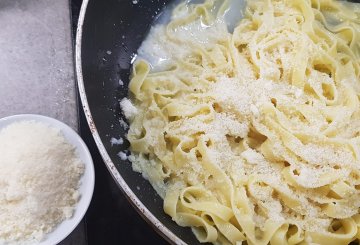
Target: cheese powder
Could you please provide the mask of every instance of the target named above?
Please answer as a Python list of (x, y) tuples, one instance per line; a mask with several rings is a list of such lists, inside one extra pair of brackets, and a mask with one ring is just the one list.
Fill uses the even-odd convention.
[(58, 129), (52, 128), (45, 124), (33, 121), (22, 121), (10, 125), (0, 131), (0, 239), (7, 242), (25, 242), (40, 241), (46, 233), (51, 232), (59, 223), (73, 215), (75, 205), (78, 201), (79, 197), (78, 187), (80, 178), (84, 171), (84, 165), (76, 155), (74, 147), (68, 143)]

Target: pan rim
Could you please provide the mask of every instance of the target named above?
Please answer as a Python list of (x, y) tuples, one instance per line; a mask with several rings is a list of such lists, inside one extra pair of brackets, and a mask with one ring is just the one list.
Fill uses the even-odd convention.
[(85, 91), (82, 69), (81, 55), (82, 45), (82, 35), (85, 16), (89, 0), (83, 0), (80, 11), (76, 34), (75, 49), (75, 63), (77, 83), (80, 96), (81, 102), (86, 118), (89, 128), (102, 158), (111, 175), (128, 200), (141, 216), (146, 221), (164, 238), (170, 243), (182, 245), (186, 245), (186, 243), (164, 225), (150, 212), (130, 188), (126, 182), (122, 177), (115, 166), (106, 150), (105, 146), (102, 142), (93, 119), (90, 109)]

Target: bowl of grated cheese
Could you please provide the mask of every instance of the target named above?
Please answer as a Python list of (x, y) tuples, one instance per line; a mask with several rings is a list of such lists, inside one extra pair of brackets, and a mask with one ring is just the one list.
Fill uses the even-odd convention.
[(42, 245), (57, 244), (67, 237), (78, 225), (86, 213), (93, 194), (95, 178), (93, 162), (89, 150), (79, 135), (67, 125), (55, 119), (35, 114), (22, 114), (7, 117), (0, 119), (0, 244), (37, 244)]

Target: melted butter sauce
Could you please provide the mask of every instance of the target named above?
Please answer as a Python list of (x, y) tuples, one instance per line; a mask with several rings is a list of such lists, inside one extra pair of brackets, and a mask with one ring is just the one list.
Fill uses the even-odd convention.
[[(177, 0), (164, 8), (164, 9), (155, 20), (148, 35), (138, 50), (137, 59), (143, 59), (149, 62), (152, 68), (152, 71), (162, 71), (167, 69), (171, 66), (174, 50), (179, 53), (184, 52), (185, 56), (185, 49), (183, 52), (180, 48), (175, 49), (166, 41), (165, 34), (166, 25), (173, 19), (183, 18), (188, 12), (188, 6), (192, 4), (200, 4), (204, 2), (204, 0), (187, 0), (185, 5), (180, 9), (182, 10), (175, 13), (172, 11), (183, 1)], [(202, 45), (207, 45), (212, 44), (217, 35), (225, 34), (222, 27), (226, 26), (227, 32), (232, 33), (234, 29), (243, 17), (243, 11), (246, 5), (245, 0), (230, 0), (229, 5), (222, 16), (216, 20), (213, 24), (209, 25), (205, 23), (200, 19), (189, 24), (177, 28), (175, 32), (178, 37), (184, 39), (190, 39)], [(210, 10), (210, 14), (216, 15), (221, 5), (222, 1), (217, 1), (213, 8)]]

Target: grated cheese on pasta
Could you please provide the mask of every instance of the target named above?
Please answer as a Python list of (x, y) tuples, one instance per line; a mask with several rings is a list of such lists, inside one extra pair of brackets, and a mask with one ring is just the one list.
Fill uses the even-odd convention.
[(137, 114), (130, 118), (130, 128), (127, 136), (131, 146), (133, 169), (142, 173), (164, 200), (164, 210), (178, 225), (190, 227), (199, 241), (217, 244), (254, 244), (258, 245), (305, 244), (309, 243), (329, 245), (347, 244), (360, 238), (360, 74), (360, 5), (343, 1), (298, 0), (294, 1), (268, 0), (248, 0), (242, 20), (235, 24), (235, 30), (229, 30), (224, 16), (229, 12), (241, 14), (233, 5), (234, 1), (207, 0), (200, 3), (184, 2), (175, 7), (169, 24), (154, 26), (139, 50), (140, 59), (135, 62), (129, 88)]

